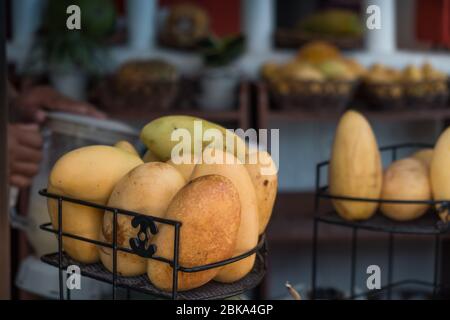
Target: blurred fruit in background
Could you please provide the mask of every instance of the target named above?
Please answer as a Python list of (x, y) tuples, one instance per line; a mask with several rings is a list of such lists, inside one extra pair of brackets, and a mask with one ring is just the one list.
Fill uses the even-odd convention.
[(297, 56), (297, 60), (304, 60), (311, 63), (318, 63), (326, 61), (326, 60), (339, 58), (341, 55), (340, 50), (335, 46), (327, 42), (323, 41), (314, 41), (306, 44), (299, 49)]
[(342, 60), (339, 60), (335, 59), (337, 60), (332, 60), (326, 61), (318, 65), (318, 68), (327, 79), (342, 79), (353, 80), (355, 79), (357, 75), (355, 75), (352, 71)]
[(412, 81), (410, 82), (420, 81), (423, 79), (421, 71), (419, 67), (410, 64), (403, 69), (402, 74), (402, 80), (405, 81)]
[(208, 36), (209, 32), (209, 17), (205, 10), (198, 6), (193, 4), (186, 4), (173, 5), (169, 10), (168, 18), (167, 16), (162, 33), (162, 40), (164, 44), (178, 48), (194, 48), (200, 40)]
[(179, 74), (175, 67), (166, 61), (158, 59), (153, 59), (151, 60), (147, 60), (131, 61), (124, 64), (120, 67), (116, 75), (116, 83), (117, 89), (120, 94), (127, 95), (135, 94), (148, 95), (152, 92), (154, 85), (162, 82), (173, 83), (179, 80)]
[(427, 62), (423, 64), (422, 67), (421, 71), (424, 79), (429, 80), (444, 80), (444, 82), (447, 78), (448, 77), (446, 73), (438, 70), (433, 67), (430, 63)]
[(342, 58), (342, 62), (346, 64), (346, 65), (353, 73), (359, 77), (362, 77), (367, 71), (365, 67), (359, 63), (356, 59), (348, 58)]
[(304, 32), (316, 35), (345, 36), (359, 37), (363, 34), (363, 26), (358, 14), (352, 11), (343, 9), (330, 9), (328, 10), (320, 11), (311, 15), (298, 23), (297, 28)]
[(158, 5), (164, 10), (170, 11), (171, 8), (178, 5), (183, 5), (187, 3), (197, 6), (207, 14), (209, 21), (208, 25), (211, 32), (218, 36), (222, 37), (241, 32), (241, 0), (214, 1), (208, 0), (158, 0)]
[(364, 78), (365, 81), (372, 82), (395, 82), (400, 80), (401, 74), (399, 70), (377, 63), (371, 66), (368, 71), (365, 77)]
[[(281, 22), (282, 25), (277, 29), (275, 37), (277, 46), (292, 48), (307, 44), (312, 41), (325, 41), (336, 46), (341, 49), (353, 49), (362, 48), (363, 44), (363, 35), (365, 27), (360, 13), (362, 9), (357, 5), (351, 9), (345, 8), (335, 8), (328, 6), (328, 9), (318, 10), (311, 10), (309, 5), (298, 4), (295, 9), (304, 10), (294, 21), (288, 22)], [(287, 15), (287, 19), (295, 14), (294, 13)], [(321, 50), (321, 54), (325, 54), (325, 50)], [(318, 7), (326, 7), (319, 4)]]
[(279, 72), (282, 77), (287, 78), (293, 80), (318, 81), (322, 81), (325, 79), (326, 75), (321, 72), (321, 70), (308, 63), (296, 61), (292, 61), (280, 66), (280, 70)]
[(366, 74), (363, 78), (365, 90), (368, 102), (376, 108), (385, 107), (391, 108), (416, 107), (420, 108), (439, 107), (443, 107), (447, 98), (448, 92), (447, 75), (433, 67), (429, 62), (419, 65), (409, 64), (401, 70), (380, 64), (375, 64), (371, 66)]
[(401, 70), (377, 63), (372, 65), (367, 73), (364, 78), (365, 81), (372, 82), (419, 82), (425, 80), (438, 80), (445, 81), (447, 77), (445, 73), (440, 71), (433, 67), (430, 63), (426, 62), (420, 66), (410, 64)]
[[(315, 41), (307, 44), (301, 48), (295, 58), (285, 63), (277, 64), (272, 62), (264, 63), (261, 69), (261, 74), (266, 81), (277, 91), (283, 94), (301, 92), (306, 93), (310, 92), (316, 94), (324, 92), (326, 83), (328, 91), (338, 91), (337, 88), (333, 88), (328, 82), (335, 81), (354, 81), (361, 77), (365, 70), (356, 60), (349, 59), (342, 56), (340, 50), (335, 46), (329, 43), (322, 41)], [(309, 90), (304, 90), (299, 86), (303, 83), (312, 82), (322, 83), (323, 85), (314, 85), (308, 86)], [(341, 93), (349, 93), (350, 86), (341, 89)]]
[(365, 68), (355, 60), (344, 57), (336, 46), (324, 41), (312, 41), (301, 47), (296, 56), (292, 59), (284, 63), (267, 62), (261, 66), (261, 75), (266, 82), (275, 100), (275, 104), (280, 108), (297, 108), (318, 111), (340, 111), (344, 108), (351, 97), (357, 81), (365, 72)]

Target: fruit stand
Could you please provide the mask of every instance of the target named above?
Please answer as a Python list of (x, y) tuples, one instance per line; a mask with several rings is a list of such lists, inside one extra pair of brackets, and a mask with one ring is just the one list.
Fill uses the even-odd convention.
[[(144, 215), (126, 210), (104, 206), (77, 199), (70, 198), (50, 193), (45, 190), (41, 190), (40, 195), (58, 200), (58, 219), (61, 225), (63, 213), (63, 203), (75, 203), (94, 208), (114, 212), (114, 229), (117, 229), (117, 217), (123, 215), (133, 217), (131, 224), (140, 229), (139, 233), (136, 238), (130, 240), (131, 249), (119, 246), (117, 242), (117, 230), (114, 230), (113, 244), (102, 241), (97, 241), (66, 232), (63, 232), (62, 228), (53, 229), (50, 223), (42, 224), (41, 229), (55, 234), (58, 238), (58, 252), (41, 257), (42, 261), (59, 268), (59, 295), (61, 300), (70, 298), (70, 290), (66, 288), (66, 295), (63, 274), (69, 265), (80, 265), (81, 275), (112, 284), (112, 299), (116, 299), (116, 287), (126, 288), (129, 296), (129, 290), (142, 292), (151, 296), (161, 298), (194, 300), (201, 299), (222, 299), (238, 295), (252, 289), (262, 281), (266, 268), (266, 260), (265, 256), (267, 251), (265, 236), (261, 236), (258, 244), (254, 249), (235, 257), (206, 265), (191, 267), (185, 267), (179, 264), (178, 255), (180, 240), (179, 236), (182, 224), (178, 221)], [(179, 293), (177, 289), (178, 271), (193, 273), (212, 269), (238, 261), (257, 253), (255, 265), (250, 273), (239, 281), (229, 284), (223, 284), (211, 282), (199, 288)], [(125, 277), (117, 274), (117, 255), (118, 251), (137, 255), (141, 257), (161, 261), (173, 267), (172, 292), (162, 291), (151, 284), (146, 276)], [(90, 264), (81, 264), (63, 252), (63, 237), (71, 238), (113, 249), (113, 272), (108, 272), (100, 263)], [(147, 234), (158, 234), (156, 223), (171, 225), (175, 230), (173, 261), (158, 256), (158, 249), (155, 244), (145, 247), (148, 241)]]
[[(359, 221), (351, 221), (343, 219), (334, 211), (324, 211), (320, 206), (324, 200), (340, 200), (354, 202), (402, 204), (423, 204), (432, 206), (433, 210), (437, 205), (442, 210), (448, 209), (448, 201), (383, 199), (363, 198), (332, 195), (327, 186), (320, 183), (324, 171), (328, 169), (329, 161), (317, 163), (316, 174), (315, 214), (313, 225), (312, 282), (312, 299), (321, 298), (317, 292), (317, 269), (319, 265), (318, 255), (320, 251), (319, 245), (320, 229), (321, 224), (334, 225), (351, 231), (350, 274), (349, 295), (348, 299), (369, 298), (383, 298), (391, 299), (393, 290), (399, 287), (412, 284), (431, 289), (433, 298), (440, 298), (439, 294), (442, 287), (439, 283), (439, 277), (441, 236), (447, 234), (449, 230), (447, 223), (442, 222), (436, 214), (423, 216), (413, 221), (394, 221), (381, 215), (375, 215), (367, 220)], [(387, 283), (375, 292), (361, 292), (355, 293), (355, 277), (357, 258), (358, 234), (359, 230), (367, 230), (385, 234), (388, 240), (386, 253), (388, 260)], [(393, 269), (395, 257), (395, 236), (402, 234), (434, 237), (433, 282), (429, 282), (415, 279), (409, 279), (393, 282)], [(431, 147), (433, 145), (420, 143), (406, 143), (399, 145), (394, 145), (380, 148), (381, 152), (387, 154), (393, 161), (397, 160), (397, 154), (406, 150), (412, 150)]]
[[(267, 247), (264, 232), (269, 221), (277, 191), (277, 171), (265, 173), (264, 169), (274, 169), (274, 162), (267, 152), (250, 148), (239, 136), (217, 124), (195, 117), (178, 115), (160, 117), (150, 122), (141, 129), (140, 139), (147, 149), (140, 152), (129, 141), (113, 139), (114, 144), (107, 143), (71, 148), (60, 154), (49, 173), (47, 188), (39, 191), (40, 195), (46, 198), (47, 210), (50, 220), (40, 226), (41, 230), (57, 235), (57, 251), (41, 256), (42, 261), (59, 269), (59, 299), (70, 299), (70, 287), (66, 292), (64, 274), (76, 267), (80, 274), (112, 285), (112, 298), (117, 299), (116, 288), (123, 288), (160, 298), (181, 299), (221, 299), (240, 295), (256, 287), (265, 276)], [(203, 141), (199, 149), (191, 151), (191, 139), (198, 139), (198, 127), (221, 137), (212, 144)], [(182, 159), (173, 154), (173, 149), (186, 142), (172, 139), (173, 134), (189, 132), (188, 149), (182, 149)], [(221, 140), (231, 138), (236, 149), (227, 153)], [(244, 151), (245, 160), (255, 157), (256, 162), (240, 162), (238, 149)]]
[[(424, 6), (425, 1), (357, 0), (278, 1), (274, 0), (186, 1), (180, 0), (47, 0), (6, 0), (0, 5), (2, 48), (0, 62), (6, 81), (0, 81), (0, 97), (8, 100), (3, 114), (4, 162), (0, 161), (4, 186), (0, 188), (5, 208), (0, 219), (0, 251), (6, 258), (0, 266), (0, 297), (17, 299), (142, 299), (190, 300), (239, 298), (266, 299), (373, 299), (448, 298), (450, 278), (444, 271), (449, 267), (450, 179), (450, 127), (450, 62), (447, 45), (422, 34), (415, 18), (432, 9), (446, 14), (450, 0)], [(381, 288), (368, 288), (369, 266), (380, 266)], [(82, 288), (70, 288), (71, 273), (81, 273)], [(213, 153), (232, 158), (236, 163), (215, 162)], [(69, 14), (69, 5), (78, 6), (83, 15)], [(276, 173), (262, 174), (263, 166), (276, 167)], [(255, 150), (260, 162), (247, 162)], [(444, 29), (437, 24), (428, 31), (438, 33)]]

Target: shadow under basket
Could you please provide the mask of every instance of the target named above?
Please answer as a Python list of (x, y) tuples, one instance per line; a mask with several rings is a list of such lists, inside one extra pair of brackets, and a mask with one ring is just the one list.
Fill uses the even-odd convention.
[[(64, 270), (71, 265), (77, 265), (82, 275), (104, 282), (112, 284), (112, 300), (116, 299), (116, 288), (120, 287), (133, 291), (144, 293), (154, 297), (166, 299), (187, 299), (191, 300), (208, 299), (223, 299), (239, 295), (253, 289), (263, 280), (267, 267), (266, 263), (267, 247), (265, 236), (261, 235), (256, 247), (240, 255), (221, 261), (194, 267), (184, 267), (179, 263), (180, 234), (183, 224), (179, 221), (151, 216), (143, 215), (136, 212), (105, 206), (78, 199), (63, 196), (51, 193), (45, 189), (38, 192), (43, 196), (57, 200), (58, 206), (58, 226), (61, 225), (63, 213), (63, 202), (69, 202), (113, 213), (113, 239), (111, 243), (85, 238), (77, 235), (65, 232), (61, 228), (54, 229), (51, 223), (46, 223), (40, 226), (42, 230), (56, 234), (58, 239), (58, 252), (41, 256), (42, 261), (58, 268), (59, 272), (59, 292), (60, 300), (64, 299), (65, 281), (63, 275)], [(148, 259), (153, 259), (170, 265), (173, 271), (172, 278), (172, 291), (161, 290), (152, 284), (146, 275), (131, 277), (120, 276), (117, 271), (117, 255), (119, 251), (124, 252)], [(224, 266), (246, 258), (254, 254), (256, 255), (254, 267), (244, 278), (232, 283), (219, 283), (212, 280), (200, 287), (184, 291), (178, 291), (178, 282), (179, 272), (192, 273), (203, 271)], [(109, 272), (101, 263), (84, 264), (69, 257), (63, 250), (63, 244), (64, 238), (70, 238), (112, 249), (113, 255), (113, 272)], [(149, 235), (158, 233), (157, 224), (166, 224), (174, 227), (174, 245), (173, 260), (158, 256), (158, 249), (155, 244), (150, 244)], [(119, 215), (131, 217), (131, 223), (134, 228), (139, 228), (136, 237), (129, 240), (130, 247), (120, 247), (117, 242), (117, 221)]]

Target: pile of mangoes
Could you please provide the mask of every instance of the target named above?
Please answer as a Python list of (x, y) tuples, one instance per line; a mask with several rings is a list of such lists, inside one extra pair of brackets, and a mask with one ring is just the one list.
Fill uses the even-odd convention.
[(401, 70), (383, 65), (378, 63), (371, 66), (363, 78), (364, 81), (371, 92), (370, 93), (382, 98), (394, 98), (399, 99), (405, 96), (416, 97), (423, 97), (429, 95), (443, 94), (447, 92), (447, 75), (436, 69), (429, 63), (425, 63), (420, 66), (410, 64)]
[[(279, 64), (272, 62), (268, 62), (263, 65), (261, 70), (262, 76), (278, 93), (285, 94), (294, 94), (303, 93), (307, 94), (309, 92), (298, 92), (305, 88), (312, 88), (312, 94), (324, 94), (331, 84), (338, 82), (346, 83), (356, 80), (364, 74), (365, 70), (356, 60), (343, 57), (338, 48), (324, 41), (315, 41), (307, 44), (300, 49), (295, 58), (285, 63)], [(350, 90), (350, 86), (340, 86), (341, 94), (347, 94)], [(312, 81), (316, 85), (308, 86)]]
[[(275, 164), (266, 151), (253, 151), (258, 153), (257, 162), (240, 162), (234, 154), (228, 153), (224, 146), (211, 145), (211, 141), (191, 141), (203, 144), (202, 161), (197, 161), (199, 154), (189, 154), (191, 162), (179, 164), (170, 156), (177, 142), (170, 139), (174, 131), (183, 130), (194, 135), (194, 121), (200, 121), (204, 129), (217, 128), (225, 137), (227, 130), (216, 124), (197, 118), (185, 116), (168, 116), (154, 120), (143, 128), (140, 138), (148, 148), (143, 160), (130, 143), (122, 141), (113, 146), (98, 145), (79, 148), (64, 155), (54, 165), (49, 178), (48, 192), (148, 215), (181, 221), (180, 233), (179, 264), (185, 267), (194, 267), (221, 261), (244, 253), (254, 248), (269, 222), (277, 191), (277, 176)], [(113, 240), (113, 216), (111, 212), (67, 202), (63, 202), (62, 230), (79, 236), (112, 244)], [(117, 273), (123, 276), (135, 276), (147, 273), (152, 284), (163, 290), (172, 290), (172, 267), (168, 264), (152, 259), (146, 259), (134, 254), (118, 251), (117, 258)], [(237, 281), (249, 273), (253, 267), (255, 259), (254, 255), (225, 266), (194, 273), (179, 272), (178, 290), (189, 290), (200, 286), (211, 280), (227, 283)], [(112, 273), (112, 249), (70, 238), (63, 237), (64, 251), (75, 260), (85, 263), (101, 262)], [(174, 252), (174, 230), (172, 225), (159, 224), (157, 234), (150, 237), (150, 243), (155, 244), (157, 256), (172, 260)], [(130, 248), (129, 241), (137, 236), (139, 230), (131, 225), (131, 217), (119, 214), (117, 221), (117, 244), (121, 247)], [(58, 228), (57, 199), (48, 199), (48, 209), (54, 228)], [(232, 134), (235, 144), (245, 148), (246, 156), (252, 152), (240, 137)], [(226, 157), (234, 161), (217, 163), (213, 160)]]
[[(405, 158), (392, 162), (383, 173), (382, 163), (376, 139), (369, 123), (363, 115), (357, 111), (349, 110), (341, 118), (336, 131), (329, 167), (329, 190), (332, 195), (358, 198), (390, 200), (427, 201), (433, 199), (437, 201), (450, 200), (450, 171), (448, 165), (450, 158), (450, 128), (446, 129), (440, 136), (434, 149), (423, 149)], [(346, 220), (365, 220), (371, 218), (379, 208), (384, 215), (392, 219), (400, 221), (412, 220), (423, 216), (431, 207), (426, 203), (391, 203), (385, 202), (380, 205), (376, 202), (339, 200), (334, 199), (333, 204), (338, 214)], [(440, 216), (444, 221), (448, 221), (448, 212), (444, 210), (438, 210)]]

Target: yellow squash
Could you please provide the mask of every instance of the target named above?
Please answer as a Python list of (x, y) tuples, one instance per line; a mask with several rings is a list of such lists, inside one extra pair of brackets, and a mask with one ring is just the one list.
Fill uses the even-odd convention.
[[(441, 134), (435, 146), (430, 169), (430, 175), (432, 191), (434, 200), (450, 200), (450, 127)], [(445, 222), (449, 220), (448, 214), (448, 210), (439, 206), (437, 207), (441, 219)]]
[[(380, 197), (382, 184), (382, 165), (376, 139), (373, 133), (370, 125), (363, 115), (356, 111), (350, 110), (345, 113), (341, 118), (336, 131), (329, 166), (329, 190), (332, 195), (375, 199)], [(370, 218), (375, 212), (378, 206), (377, 203), (341, 200), (333, 200), (334, 207), (340, 216), (348, 220), (361, 220)]]

